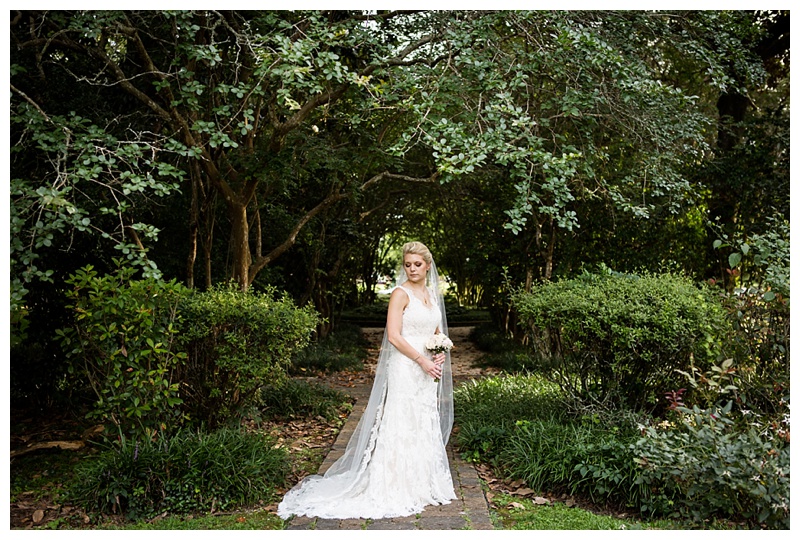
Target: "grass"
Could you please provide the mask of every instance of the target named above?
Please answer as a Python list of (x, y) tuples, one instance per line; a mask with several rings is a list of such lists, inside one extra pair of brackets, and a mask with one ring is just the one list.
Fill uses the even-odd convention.
[(634, 518), (622, 518), (609, 515), (598, 514), (578, 507), (568, 507), (565, 503), (557, 502), (550, 504), (538, 505), (528, 499), (503, 494), (499, 494), (492, 500), (496, 507), (495, 514), (495, 519), (500, 522), (502, 529), (513, 530), (646, 530), (683, 529), (680, 523), (670, 520), (642, 520)]

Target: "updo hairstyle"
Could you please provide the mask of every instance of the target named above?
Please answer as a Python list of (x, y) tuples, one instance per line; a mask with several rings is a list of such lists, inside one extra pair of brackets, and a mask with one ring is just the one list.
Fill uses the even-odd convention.
[(420, 242), (415, 241), (404, 244), (403, 249), (403, 260), (407, 254), (418, 255), (422, 257), (426, 263), (430, 265), (432, 262), (432, 255), (429, 249), (423, 244)]

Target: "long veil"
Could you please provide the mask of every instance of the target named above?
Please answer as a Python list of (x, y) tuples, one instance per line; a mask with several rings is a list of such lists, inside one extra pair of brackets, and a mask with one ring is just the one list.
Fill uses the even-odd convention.
[[(292, 489), (290, 493), (299, 489), (308, 481), (315, 481), (315, 497), (323, 498), (339, 495), (350, 485), (357, 480), (369, 461), (369, 455), (375, 444), (375, 439), (381, 423), (387, 388), (388, 359), (393, 346), (388, 341), (387, 334), (385, 330), (383, 338), (371, 393), (367, 404), (360, 420), (352, 435), (342, 456), (327, 470), (322, 478), (338, 477), (335, 482), (321, 482), (318, 475), (307, 477)], [(438, 401), (441, 433), (444, 446), (448, 442), (453, 422), (453, 391), (450, 353), (448, 352), (443, 366), (442, 375), (438, 384)], [(448, 328), (441, 284), (435, 264), (432, 263), (428, 275), (427, 285), (441, 312), (440, 332), (447, 334)], [(408, 279), (402, 266), (397, 281), (398, 286)], [(369, 445), (370, 452), (366, 452)]]

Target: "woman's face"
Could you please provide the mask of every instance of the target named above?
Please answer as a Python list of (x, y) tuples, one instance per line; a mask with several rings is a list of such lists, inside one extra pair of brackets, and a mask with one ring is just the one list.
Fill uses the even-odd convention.
[(404, 269), (409, 281), (413, 283), (425, 283), (426, 274), (430, 267), (430, 266), (421, 255), (411, 254), (406, 254), (404, 257)]

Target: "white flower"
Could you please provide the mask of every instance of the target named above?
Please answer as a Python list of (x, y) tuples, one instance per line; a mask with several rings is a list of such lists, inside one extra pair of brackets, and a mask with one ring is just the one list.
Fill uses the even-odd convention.
[(439, 353), (449, 351), (453, 347), (453, 343), (445, 334), (438, 333), (430, 337), (425, 345), (426, 349), (434, 353)]

